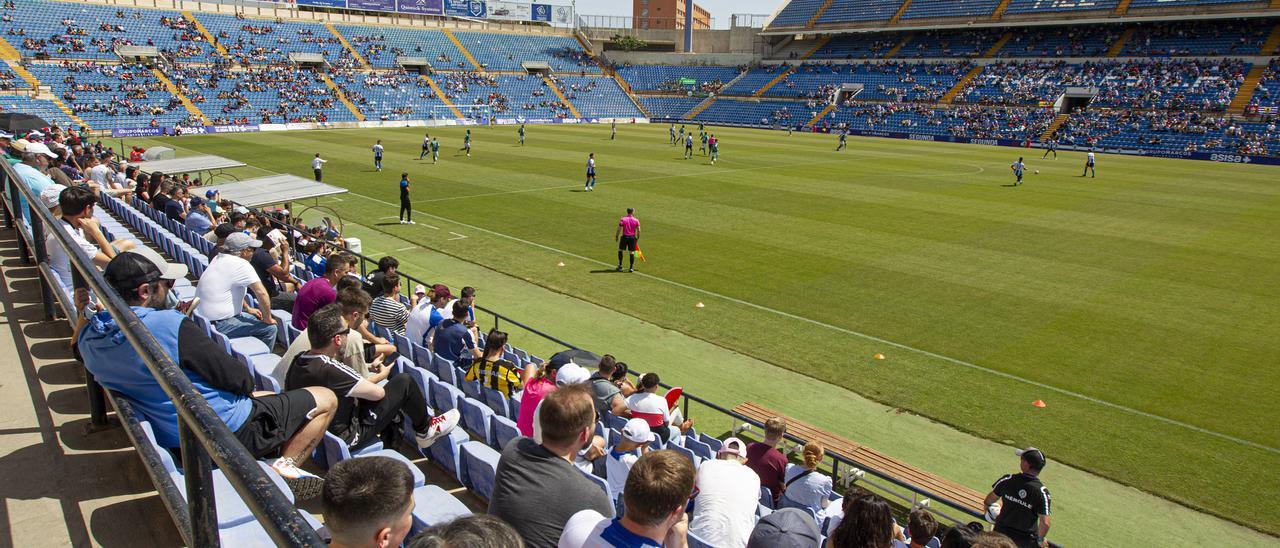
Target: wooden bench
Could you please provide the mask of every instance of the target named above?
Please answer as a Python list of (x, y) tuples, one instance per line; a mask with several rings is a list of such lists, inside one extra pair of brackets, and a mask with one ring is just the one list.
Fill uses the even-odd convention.
[(985, 494), (919, 469), (885, 455), (875, 450), (749, 401), (735, 407), (732, 411), (747, 418), (759, 428), (771, 417), (781, 417), (787, 421), (787, 437), (804, 442), (818, 442), (825, 446), (827, 453), (837, 455), (867, 473), (881, 477), (899, 486), (919, 493), (937, 503), (942, 503), (965, 510), (973, 516), (981, 516), (985, 511), (984, 501)]

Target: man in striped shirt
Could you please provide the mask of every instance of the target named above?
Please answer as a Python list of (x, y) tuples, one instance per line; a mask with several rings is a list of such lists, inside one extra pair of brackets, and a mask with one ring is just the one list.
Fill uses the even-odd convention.
[(381, 279), (382, 293), (373, 300), (369, 311), (371, 320), (377, 325), (385, 328), (399, 335), (405, 335), (405, 326), (409, 318), (409, 309), (417, 306), (417, 296), (415, 295), (410, 298), (409, 308), (400, 300), (401, 284), (398, 274), (393, 273), (385, 275)]

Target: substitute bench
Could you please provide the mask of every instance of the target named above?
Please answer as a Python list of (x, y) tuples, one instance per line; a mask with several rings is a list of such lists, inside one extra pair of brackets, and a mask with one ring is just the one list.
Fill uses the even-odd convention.
[[(940, 503), (965, 512), (965, 518), (980, 518), (985, 512), (984, 502), (985, 494), (918, 469), (860, 444), (782, 414), (753, 402), (748, 401), (733, 408), (734, 413), (745, 418), (747, 423), (762, 429), (765, 422), (772, 417), (781, 417), (787, 421), (787, 438), (800, 443), (814, 441), (824, 445), (828, 454), (865, 473), (884, 479), (898, 487), (910, 490), (914, 494), (902, 498), (914, 505), (923, 503), (917, 496), (923, 496), (931, 501), (928, 505), (936, 511), (941, 510), (933, 503)], [(735, 423), (734, 434), (743, 429)], [(957, 516), (948, 516), (957, 521)]]

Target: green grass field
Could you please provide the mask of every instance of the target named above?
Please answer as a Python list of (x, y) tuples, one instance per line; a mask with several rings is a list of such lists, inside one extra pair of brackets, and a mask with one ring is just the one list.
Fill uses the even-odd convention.
[[(422, 129), (347, 130), (185, 137), (167, 142), (185, 150), (238, 158), (260, 169), (310, 177), (309, 158), (318, 151), (327, 159), (326, 180), (351, 192), (326, 202), (374, 254), (392, 253), (414, 265), (413, 274), (459, 282), (458, 269), (534, 289), (515, 294), (480, 285), (482, 303), (601, 353), (633, 349), (621, 359), (728, 406), (751, 398), (980, 489), (1017, 463), (1011, 456), (986, 467), (990, 446), (966, 442), (927, 421), (885, 432), (897, 419), (868, 412), (851, 392), (994, 442), (1041, 447), (1052, 460), (1045, 474), (1059, 513), (1051, 538), (1094, 542), (1121, 539), (1129, 528), (1153, 523), (1184, 534), (1251, 544), (1274, 543), (1275, 538), (1249, 535), (1063, 466), (1068, 465), (1274, 535), (1280, 532), (1280, 442), (1277, 358), (1280, 354), (1280, 172), (1274, 168), (1100, 155), (1098, 179), (1079, 178), (1084, 154), (1064, 152), (1056, 162), (1033, 150), (852, 138), (849, 150), (836, 153), (832, 137), (719, 128), (722, 161), (682, 160), (661, 126), (622, 127), (613, 142), (607, 126), (530, 126), (527, 147), (516, 146), (515, 127), (476, 129), (472, 159), (457, 155), (462, 129), (431, 130), (442, 138), (442, 163), (416, 161)], [(637, 209), (647, 261), (633, 274), (613, 274), (615, 221), (627, 206)], [(396, 223), (397, 183), (401, 170), (411, 173), (416, 227)], [(596, 152), (600, 178), (596, 193), (580, 192), (587, 152)], [(1031, 175), (1016, 189), (1007, 166), (1025, 151)], [(374, 174), (369, 148), (377, 138), (388, 148), (383, 172)], [(486, 294), (507, 295), (512, 302), (486, 300)], [(822, 382), (780, 373), (773, 365)], [(700, 348), (683, 357), (669, 349)], [(938, 439), (902, 439), (931, 432)]]

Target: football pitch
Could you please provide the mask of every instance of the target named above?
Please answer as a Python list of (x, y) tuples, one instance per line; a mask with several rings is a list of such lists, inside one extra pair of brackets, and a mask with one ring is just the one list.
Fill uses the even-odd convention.
[[(667, 124), (619, 126), (617, 141), (609, 138), (609, 126), (528, 126), (527, 146), (519, 146), (515, 125), (473, 129), (473, 156), (460, 155), (463, 128), (408, 128), (195, 136), (163, 140), (186, 154), (201, 152), (239, 159), (261, 170), (311, 176), (309, 160), (317, 152), (327, 159), (325, 181), (351, 190), (312, 212), (336, 213), (369, 250), (397, 255), (412, 275), (464, 283), (445, 265), (468, 263), (540, 290), (548, 302), (575, 301), (541, 314), (533, 305), (484, 299), (505, 290), (480, 286), (482, 304), (598, 352), (645, 348), (618, 358), (725, 406), (755, 400), (978, 489), (1016, 468), (1016, 458), (997, 459), (994, 469), (945, 442), (909, 438), (940, 430), (935, 426), (883, 431), (897, 419), (856, 412), (855, 394), (999, 444), (1038, 446), (1050, 457), (1045, 476), (1059, 513), (1081, 517), (1074, 524), (1056, 515), (1053, 529), (1071, 540), (1109, 543), (1151, 523), (1196, 530), (1177, 510), (1137, 509), (1124, 488), (1103, 497), (1064, 477), (1065, 464), (1274, 535), (1280, 532), (1280, 398), (1280, 168), (1099, 154), (1097, 178), (1081, 178), (1085, 154), (1061, 151), (1056, 161), (1037, 150), (856, 138), (839, 153), (833, 136), (708, 127), (721, 141), (718, 164), (668, 144)], [(615, 225), (627, 206), (636, 208), (646, 260), (632, 274), (616, 273)], [(409, 172), (416, 226), (396, 222), (400, 172)], [(417, 160), (424, 130), (441, 139), (441, 161)], [(596, 153), (599, 181), (594, 193), (582, 192), (587, 154)], [(387, 149), (383, 171), (374, 173), (370, 148), (378, 138)], [(1009, 164), (1025, 155), (1026, 184), (1014, 188)], [(1243, 532), (1226, 543), (1265, 544), (1276, 540)], [(695, 342), (714, 350), (686, 355), (664, 351)], [(1153, 521), (1103, 524), (1109, 515)]]

